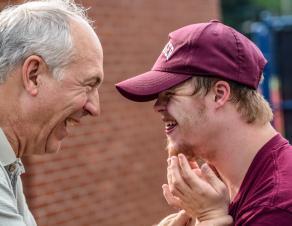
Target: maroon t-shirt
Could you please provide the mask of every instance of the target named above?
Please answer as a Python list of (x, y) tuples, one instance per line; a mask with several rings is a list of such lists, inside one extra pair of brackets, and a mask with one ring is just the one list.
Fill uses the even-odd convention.
[(278, 134), (266, 143), (259, 151), (252, 162), (242, 183), (238, 193), (229, 207), (229, 213), (233, 218), (236, 226), (242, 225), (247, 226), (292, 226), (292, 147), (288, 142), (288, 141)]

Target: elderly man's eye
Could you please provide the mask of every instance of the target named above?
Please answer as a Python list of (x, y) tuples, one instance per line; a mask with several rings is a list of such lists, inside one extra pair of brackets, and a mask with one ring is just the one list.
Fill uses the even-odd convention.
[(99, 83), (92, 83), (87, 85), (86, 86), (86, 91), (87, 93), (93, 91), (93, 90), (98, 89), (99, 85)]
[(93, 88), (92, 86), (88, 85), (86, 87), (86, 92), (90, 92)]

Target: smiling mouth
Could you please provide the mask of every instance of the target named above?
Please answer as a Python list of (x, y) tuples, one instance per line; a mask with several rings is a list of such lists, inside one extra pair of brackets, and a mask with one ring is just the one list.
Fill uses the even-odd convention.
[(166, 121), (165, 124), (165, 132), (168, 136), (169, 135), (174, 131), (177, 126), (177, 122), (174, 120), (170, 121)]

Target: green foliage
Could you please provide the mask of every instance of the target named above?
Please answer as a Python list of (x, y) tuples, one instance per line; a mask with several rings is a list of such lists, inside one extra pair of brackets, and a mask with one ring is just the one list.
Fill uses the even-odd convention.
[(249, 2), (256, 4), (254, 5), (258, 5), (258, 6), (275, 13), (279, 13), (280, 11), (280, 4), (281, 0), (254, 0)]
[(280, 0), (221, 0), (221, 4), (223, 17), (224, 24), (225, 23), (239, 30), (241, 30), (241, 26), (244, 21), (257, 21), (262, 11), (269, 11), (273, 14), (276, 15), (280, 13)]

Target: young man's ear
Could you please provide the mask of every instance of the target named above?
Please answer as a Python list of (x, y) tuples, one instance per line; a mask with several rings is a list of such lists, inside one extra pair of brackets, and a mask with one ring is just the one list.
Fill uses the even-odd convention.
[(229, 100), (230, 96), (230, 86), (228, 82), (220, 80), (221, 81), (216, 82), (213, 88), (214, 94), (214, 101), (215, 101), (217, 106), (219, 107), (222, 106)]
[(38, 94), (39, 83), (39, 79), (40, 75), (44, 73), (47, 68), (46, 64), (43, 59), (39, 56), (35, 55), (32, 55), (25, 59), (25, 60), (22, 66), (22, 76), (23, 84), (25, 89), (30, 95), (35, 96)]

